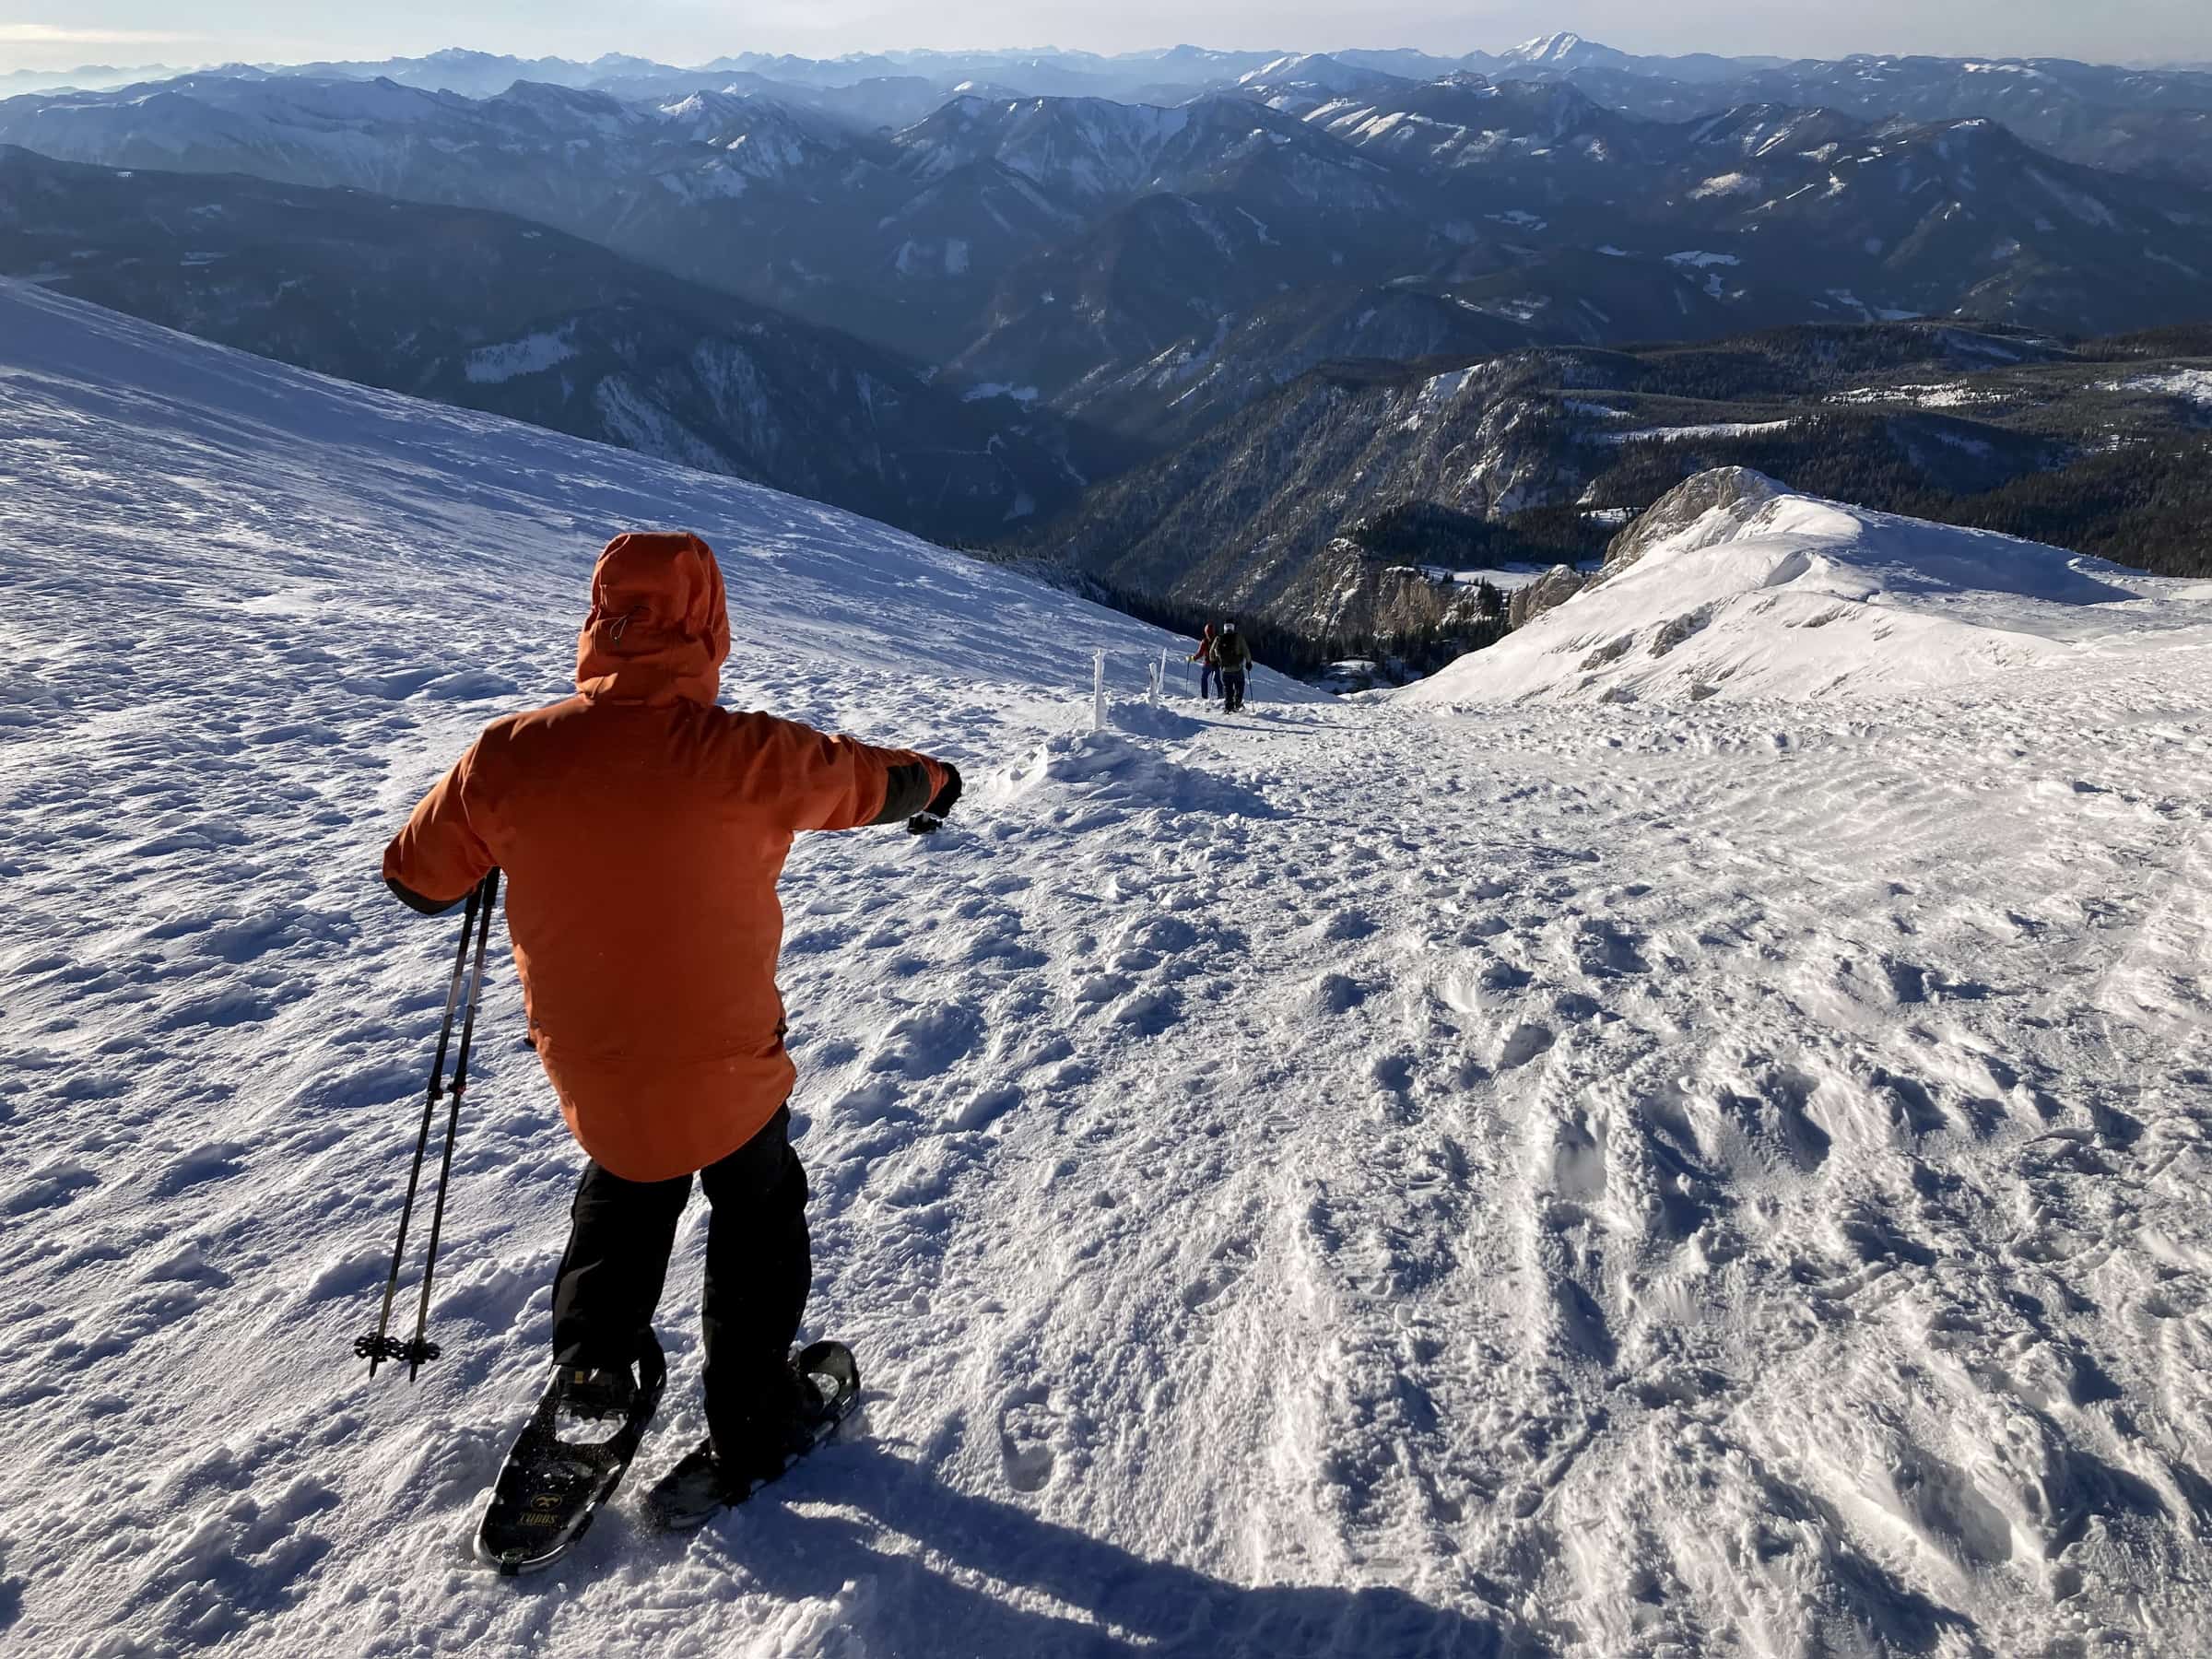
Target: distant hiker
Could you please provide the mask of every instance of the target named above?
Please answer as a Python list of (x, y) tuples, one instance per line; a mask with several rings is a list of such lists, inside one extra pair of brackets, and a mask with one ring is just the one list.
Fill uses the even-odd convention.
[(1250, 648), (1233, 622), (1225, 622), (1214, 643), (1214, 660), (1219, 675), (1225, 712), (1236, 712), (1242, 707), (1247, 677), (1253, 660)]
[(496, 865), (507, 875), (509, 924), (534, 1044), (587, 1159), (571, 1211), (572, 1227), (553, 1289), (553, 1354), (563, 1418), (623, 1417), (637, 1397), (637, 1374), (694, 1173), (711, 1203), (702, 1312), (708, 1438), (661, 1481), (650, 1501), (666, 1524), (697, 1524), (809, 1443), (806, 1414), (818, 1398), (791, 1368), (790, 1351), (812, 1280), (806, 1178), (787, 1136), (795, 1069), (783, 1046), (784, 1013), (774, 978), (783, 924), (775, 887), (795, 832), (899, 823), (933, 829), (961, 795), (957, 769), (919, 753), (872, 747), (759, 712), (734, 712), (716, 704), (730, 634), (724, 583), (709, 546), (690, 534), (624, 534), (597, 560), (577, 655), (575, 697), (493, 722), (420, 804), (383, 854), (382, 876), (396, 897), (427, 914), (451, 909)]
[(1203, 700), (1210, 700), (1214, 692), (1214, 681), (1218, 672), (1215, 662), (1217, 638), (1215, 623), (1206, 623), (1198, 648), (1187, 660), (1200, 664), (1199, 697)]

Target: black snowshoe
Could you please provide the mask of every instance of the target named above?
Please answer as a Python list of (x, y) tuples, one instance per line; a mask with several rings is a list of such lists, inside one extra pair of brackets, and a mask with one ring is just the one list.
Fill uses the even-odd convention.
[(743, 1503), (834, 1434), (858, 1406), (861, 1382), (853, 1355), (843, 1344), (825, 1340), (807, 1347), (793, 1360), (798, 1408), (788, 1427), (782, 1445), (764, 1449), (758, 1463), (748, 1469), (728, 1469), (716, 1457), (712, 1441), (702, 1441), (649, 1491), (643, 1505), (649, 1521), (665, 1531), (684, 1531), (700, 1526), (724, 1509)]
[(638, 1449), (666, 1384), (666, 1361), (660, 1345), (649, 1333), (635, 1371), (557, 1371), (505, 1460), (474, 1541), (477, 1556), (506, 1576), (539, 1571), (558, 1561), (583, 1535), (599, 1509), (612, 1497)]

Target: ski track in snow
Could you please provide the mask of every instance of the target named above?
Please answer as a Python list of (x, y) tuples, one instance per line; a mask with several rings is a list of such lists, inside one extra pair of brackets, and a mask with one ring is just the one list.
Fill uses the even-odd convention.
[[(1269, 701), (1238, 722), (1130, 697), (1157, 633), (833, 512), (586, 444), (358, 391), (6, 290), (56, 333), (0, 368), (8, 674), (0, 684), (0, 1272), (7, 1288), (0, 1357), (0, 1645), (34, 1653), (993, 1654), (2189, 1654), (2212, 1647), (2212, 1158), (2211, 650), (2066, 660), (1894, 700), (1428, 712), (1387, 704)], [(376, 854), (420, 789), (492, 713), (561, 695), (591, 552), (613, 529), (686, 516), (725, 555), (736, 634), (727, 700), (951, 756), (971, 780), (955, 830), (811, 839), (790, 866), (784, 966), (818, 1271), (807, 1329), (852, 1342), (869, 1387), (862, 1423), (754, 1504), (683, 1540), (642, 1532), (635, 1495), (696, 1434), (697, 1206), (661, 1311), (677, 1383), (623, 1496), (554, 1574), (502, 1583), (469, 1560), (473, 1512), (544, 1372), (549, 1289), (577, 1161), (522, 1030), (512, 964), (491, 976), (430, 1329), (447, 1351), (412, 1389), (349, 1357), (381, 1288), (457, 922), (415, 919), (381, 892)], [(1085, 732), (1091, 647), (1114, 651), (1119, 729)]]

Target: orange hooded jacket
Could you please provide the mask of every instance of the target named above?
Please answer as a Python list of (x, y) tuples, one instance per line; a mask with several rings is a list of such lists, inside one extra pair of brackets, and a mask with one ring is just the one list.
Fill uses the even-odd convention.
[(433, 913), (457, 904), (495, 865), (505, 872), (508, 924), (535, 1043), (575, 1137), (593, 1159), (621, 1178), (642, 1182), (689, 1175), (744, 1146), (789, 1096), (796, 1073), (782, 1046), (783, 1011), (774, 977), (783, 923), (775, 886), (796, 831), (896, 822), (923, 809), (947, 780), (941, 764), (909, 751), (877, 748), (761, 713), (731, 712), (715, 705), (730, 634), (721, 573), (706, 543), (685, 533), (618, 535), (598, 559), (577, 655), (578, 696), (493, 723), (419, 805), (383, 854), (384, 880), (414, 908)]

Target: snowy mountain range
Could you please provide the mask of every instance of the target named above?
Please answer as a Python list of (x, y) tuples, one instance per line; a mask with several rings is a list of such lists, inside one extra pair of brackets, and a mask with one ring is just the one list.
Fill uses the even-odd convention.
[[(2212, 1642), (2212, 1230), (2205, 1092), (2212, 1084), (2212, 594), (1745, 484), (1668, 503), (1623, 567), (1453, 679), (1447, 701), (1326, 699), (1266, 674), (1235, 719), (1146, 677), (1191, 641), (839, 511), (548, 430), (308, 374), (17, 283), (0, 283), (0, 565), (11, 657), (0, 685), (1, 1267), (11, 1302), (0, 1362), (0, 1631), (12, 1652), (290, 1654), (465, 1649), (482, 1659), (686, 1651), (812, 1659), (1619, 1658), (1620, 1654), (2203, 1653)], [(817, 1267), (804, 1335), (848, 1340), (868, 1382), (865, 1415), (773, 1489), (687, 1536), (649, 1531), (634, 1493), (699, 1440), (696, 1211), (659, 1311), (675, 1374), (631, 1482), (552, 1580), (504, 1582), (467, 1562), (473, 1516), (548, 1368), (550, 1292), (578, 1166), (500, 950), (478, 1024), (421, 1381), (368, 1380), (350, 1351), (382, 1288), (453, 938), (391, 900), (374, 876), (382, 839), (489, 718), (566, 695), (594, 551), (619, 529), (692, 528), (719, 550), (731, 598), (726, 700), (957, 759), (969, 789), (947, 830), (806, 838), (784, 875), (782, 966)], [(1932, 644), (1977, 673), (1891, 677)], [(1092, 652), (1106, 655), (1108, 722), (1093, 729)]]
[[(68, 281), (113, 303), (245, 347), (762, 477), (964, 541), (1020, 532), (1131, 464), (1161, 461), (1332, 365), (1399, 364), (1414, 376), (1524, 348), (1715, 340), (1783, 326), (1936, 317), (2053, 336), (2100, 336), (2205, 321), (2212, 262), (2212, 76), (2014, 60), (1637, 58), (1569, 34), (1448, 60), (1412, 53), (887, 53), (829, 61), (736, 56), (688, 70), (617, 55), (586, 65), (456, 52), (384, 63), (244, 66), (124, 87), (0, 100), (0, 144), (134, 177), (41, 194), (6, 269)], [(345, 215), (462, 209), (505, 217), (478, 253), (522, 262), (505, 297), (432, 304), (436, 326), (407, 334), (400, 265), (368, 248), (354, 264), (391, 293), (339, 294), (331, 257), (313, 288), (274, 232), (243, 265), (215, 229), (233, 174), (288, 188), (362, 193)], [(187, 219), (102, 227), (92, 206), (159, 190)], [(723, 360), (734, 330), (794, 344), (771, 373), (754, 347), (741, 373)], [(508, 344), (535, 368), (503, 380), (468, 373), (466, 354)], [(556, 250), (593, 281), (552, 290), (532, 271)], [(227, 278), (256, 262), (270, 273), (259, 288)], [(1131, 544), (1114, 555), (1126, 570), (1154, 570)], [(1092, 521), (1124, 523), (1111, 496)]]
[[(1113, 383), (1168, 352), (1197, 356), (1279, 296), (1327, 298), (1348, 282), (1493, 275), (1503, 291), (1467, 300), (1530, 339), (1585, 341), (1708, 334), (1827, 315), (1957, 312), (2084, 334), (2195, 319), (2212, 257), (2212, 194), (2057, 162), (1983, 119), (1865, 124), (1834, 112), (1761, 103), (1692, 121), (1657, 122), (1602, 106), (1566, 81), (1493, 81), (1462, 73), (1434, 83), (1384, 81), (1272, 109), (1265, 83), (1170, 108), (1091, 99), (958, 97), (896, 134), (866, 134), (824, 113), (748, 91), (693, 93), (650, 102), (530, 82), (481, 100), (382, 81), (222, 76), (0, 103), (0, 140), (65, 159), (122, 168), (229, 172), (513, 213), (934, 363), (984, 347), (985, 379), (1080, 403), (1079, 384)], [(1592, 261), (1618, 255), (1695, 264), (1693, 292), (1614, 316)], [(1023, 344), (1018, 319), (1062, 300), (1067, 271), (1112, 265), (1130, 288), (1107, 284), (1045, 324), (1049, 343)], [(1150, 213), (1156, 243), (1137, 261), (1111, 261), (1084, 239), (1124, 240), (1120, 215)], [(1253, 292), (1253, 250), (1265, 250), (1273, 294)], [(1178, 196), (1198, 210), (1157, 211)]]
[(317, 190), (239, 177), (89, 168), (0, 147), (0, 273), (328, 374), (505, 415), (819, 499), (947, 538), (985, 538), (1034, 513), (1066, 507), (1102, 456), (1045, 412), (963, 395), (879, 348), (675, 277), (544, 226), (486, 211), (432, 206), (348, 190)]

